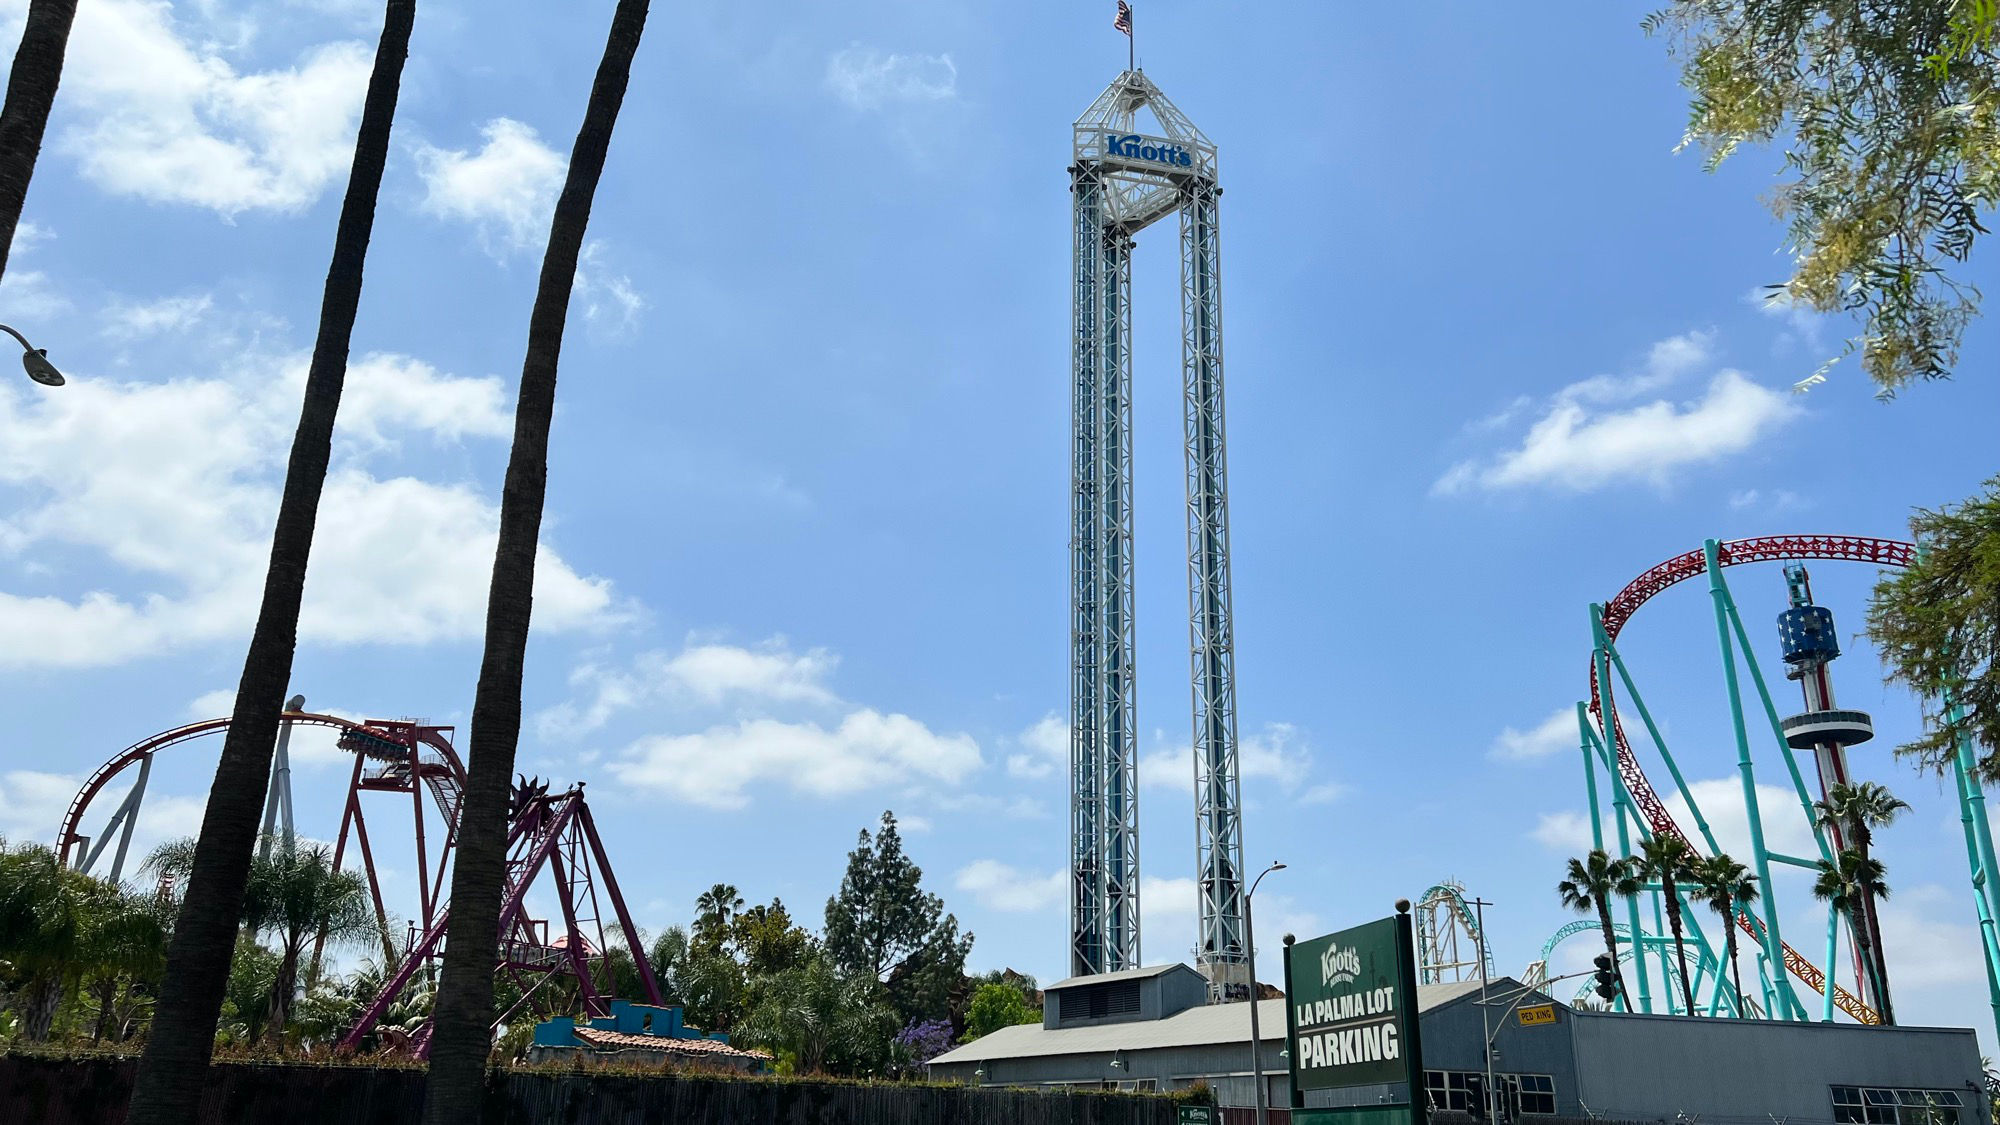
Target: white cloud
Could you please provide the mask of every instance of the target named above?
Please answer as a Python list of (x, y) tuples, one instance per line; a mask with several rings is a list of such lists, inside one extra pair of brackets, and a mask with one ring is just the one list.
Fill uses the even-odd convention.
[[(81, 777), (14, 769), (0, 776), (0, 838), (10, 842), (35, 841), (54, 847), (69, 804), (82, 785)], [(206, 799), (172, 795), (151, 787), (146, 796), (142, 814), (136, 824), (123, 875), (125, 882), (138, 881), (143, 858), (162, 842), (198, 833)], [(89, 837), (100, 834), (137, 775), (130, 771), (113, 783), (87, 808), (80, 831)], [(93, 872), (107, 875), (116, 845), (114, 841), (100, 857)]]
[(826, 72), (827, 85), (848, 105), (859, 110), (873, 110), (893, 102), (935, 102), (955, 98), (957, 70), (950, 55), (899, 54), (854, 44), (830, 55)]
[(1070, 733), (1067, 721), (1051, 711), (1015, 739), (1025, 752), (1008, 755), (1006, 769), (1010, 776), (1033, 780), (1044, 779), (1068, 763)]
[(191, 720), (200, 721), (232, 715), (237, 692), (231, 689), (218, 689), (200, 695), (190, 702), (188, 709), (188, 716)]
[(792, 651), (784, 637), (773, 637), (752, 648), (701, 640), (691, 635), (679, 652), (651, 651), (637, 655), (626, 668), (592, 663), (581, 664), (570, 674), (570, 685), (589, 697), (560, 704), (537, 715), (537, 726), (544, 738), (572, 737), (599, 729), (615, 716), (643, 705), (660, 702), (714, 706), (733, 701), (830, 705), (840, 701), (825, 682), (837, 666), (839, 658), (824, 647), (798, 653)]
[(1959, 920), (1968, 915), (1963, 894), (1932, 883), (1901, 890), (1877, 905), (1884, 946), (1890, 958), (1892, 998), (1905, 989), (1973, 987), (1983, 980), (1981, 940), (1975, 927)]
[(538, 246), (545, 237), (554, 202), (566, 175), (566, 158), (541, 142), (532, 126), (500, 116), (481, 128), (485, 143), (477, 152), (422, 145), (415, 152), (426, 191), (422, 209), (437, 216), (474, 224), (487, 250), (496, 254)]
[(1739, 511), (1762, 507), (1774, 510), (1785, 510), (1799, 507), (1802, 499), (1797, 493), (1784, 489), (1778, 489), (1767, 492), (1757, 489), (1733, 491), (1727, 500), (1731, 509)]
[(1534, 728), (1524, 732), (1510, 726), (1503, 729), (1488, 751), (1488, 757), (1495, 760), (1516, 762), (1540, 760), (1578, 747), (1578, 735), (1574, 708), (1558, 709)]
[(1618, 408), (1622, 404), (1663, 389), (1710, 361), (1709, 337), (1695, 332), (1655, 344), (1641, 372), (1622, 376), (1597, 376), (1574, 383), (1554, 394), (1542, 416), (1529, 427), (1518, 447), (1453, 465), (1433, 486), (1433, 495), (1450, 495), (1475, 490), (1545, 487), (1583, 492), (1630, 480), (1663, 486), (1679, 471), (1745, 452), (1800, 412), (1787, 395), (1753, 382), (1737, 370), (1723, 369), (1711, 378), (1701, 398), (1678, 402), (1662, 398)]
[[(1199, 937), (1196, 887), (1194, 879), (1145, 877), (1141, 880), (1141, 918), (1144, 961), (1154, 964), (1177, 959), (1193, 961)], [(1258, 940), (1258, 978), (1268, 983), (1282, 980), (1282, 935), (1288, 932), (1305, 938), (1322, 932), (1321, 920), (1311, 911), (1302, 907), (1294, 896), (1273, 889), (1283, 874), (1273, 876), (1255, 896), (1255, 927)]]
[[(255, 617), (285, 459), (296, 420), (304, 359), (251, 359), (233, 376), (143, 383), (80, 379), (61, 395), (34, 395), (0, 384), (0, 427), (10, 438), (0, 452), (0, 482), (24, 496), (0, 514), (0, 554), (31, 556), (37, 549), (93, 551), (125, 573), (113, 589), (0, 594), (0, 634), (41, 637), (38, 651), (0, 650), (0, 664), (31, 660), (41, 666), (93, 667), (243, 634)], [(498, 513), (481, 488), (407, 478), (378, 478), (367, 470), (366, 455), (404, 430), (442, 439), (510, 433), (490, 406), (498, 392), (484, 380), (458, 380), (403, 357), (370, 355), (351, 368), (334, 468), (326, 482), (301, 620), (301, 639), (309, 643), (422, 643), (481, 635)], [(536, 626), (560, 631), (618, 620), (608, 583), (580, 575), (544, 546), (536, 579)]]
[(20, 322), (50, 318), (71, 309), (71, 301), (55, 290), (46, 273), (41, 271), (24, 269), (17, 266), (10, 269), (0, 281), (0, 306)]
[(574, 280), (574, 299), (580, 304), (589, 325), (614, 335), (624, 333), (636, 327), (647, 303), (628, 276), (611, 272), (604, 262), (604, 244), (600, 241), (589, 241), (583, 247)]
[[(397, 432), (419, 433), (434, 440), (457, 441), (468, 437), (504, 440), (512, 437), (514, 407), (498, 377), (464, 377), (444, 373), (418, 359), (394, 354), (373, 353), (351, 364), (343, 387), (338, 424), (342, 439), (378, 447), (392, 446)], [(283, 375), (288, 405), (302, 400), (309, 363), (303, 356), (288, 364)]]
[(194, 204), (229, 216), (247, 210), (296, 210), (315, 200), (351, 163), (356, 125), (372, 61), (372, 49), (360, 42), (336, 42), (310, 49), (292, 67), (240, 74), (210, 46), (183, 38), (169, 5), (138, 0), (98, 0), (80, 7), (65, 67), (63, 92), (65, 107), (80, 123), (62, 136), (59, 149), (77, 159), (85, 176), (106, 191), (155, 201)]
[(1350, 787), (1344, 784), (1328, 782), (1312, 786), (1299, 795), (1296, 803), (1302, 806), (1308, 806), (1333, 803), (1342, 799), (1350, 792)]
[(13, 842), (32, 840), (53, 844), (65, 811), (81, 784), (81, 778), (27, 770), (10, 770), (0, 778), (0, 838)]
[[(1303, 741), (1295, 724), (1272, 721), (1258, 732), (1239, 738), (1238, 761), (1242, 780), (1264, 779), (1275, 782), (1282, 791), (1290, 794), (1305, 789), (1315, 803), (1328, 802), (1345, 790), (1339, 785), (1308, 786), (1315, 757), (1310, 747)], [(1192, 747), (1166, 747), (1144, 756), (1138, 765), (1142, 785), (1184, 789), (1192, 782), (1194, 761)]]
[[(1746, 862), (1751, 854), (1748, 818), (1744, 810), (1740, 780), (1734, 777), (1694, 780), (1688, 786), (1723, 851)], [(1766, 847), (1771, 851), (1812, 860), (1819, 855), (1815, 836), (1798, 804), (1795, 792), (1787, 787), (1759, 784), (1757, 792)], [(1530, 837), (1550, 848), (1567, 854), (1580, 855), (1592, 848), (1588, 819), (1581, 811), (1567, 810), (1541, 816)], [(1670, 816), (1699, 851), (1707, 852), (1707, 846), (1686, 801), (1675, 791), (1663, 788), (1659, 795)], [(1603, 807), (1608, 848), (1615, 847), (1610, 837), (1613, 812), (1606, 794)]]
[(1798, 303), (1783, 289), (1774, 290), (1759, 288), (1745, 294), (1744, 300), (1765, 316), (1783, 323), (1785, 328), (1776, 341), (1776, 347), (1782, 350), (1796, 343), (1802, 343), (1808, 348), (1816, 350), (1823, 348), (1822, 337), (1827, 317), (1808, 306)]
[(1535, 828), (1530, 831), (1530, 837), (1544, 846), (1566, 855), (1582, 856), (1593, 847), (1588, 820), (1583, 814), (1573, 811), (1563, 811), (1541, 815)]
[[(1759, 783), (1756, 790), (1765, 842), (1769, 850), (1805, 859), (1816, 859), (1819, 855), (1816, 837), (1792, 788)], [(1724, 852), (1746, 862), (1751, 854), (1749, 827), (1739, 778), (1728, 777), (1691, 781), (1689, 787)], [(1660, 789), (1660, 795), (1670, 815), (1699, 850), (1706, 851), (1706, 846), (1685, 800), (1670, 789)]]
[(775, 784), (800, 794), (828, 797), (916, 782), (958, 783), (984, 763), (977, 742), (965, 734), (938, 734), (910, 716), (863, 709), (850, 713), (832, 730), (810, 722), (795, 723), (760, 717), (691, 734), (649, 736), (634, 743), (608, 766), (621, 783), (706, 807), (732, 809), (747, 806), (752, 785)]
[(17, 223), (14, 239), (11, 250), (16, 253), (28, 251), (56, 237), (54, 231), (43, 225), (27, 220), (22, 220)]
[(100, 319), (107, 333), (117, 339), (135, 339), (158, 334), (184, 331), (197, 323), (212, 306), (212, 297), (206, 293), (186, 296), (161, 298), (148, 302), (135, 303), (119, 302), (105, 309)]
[(1241, 739), (1239, 751), (1241, 769), (1244, 778), (1267, 778), (1280, 781), (1288, 791), (1302, 782), (1312, 765), (1313, 757), (1310, 748), (1301, 741), (1295, 724), (1282, 722), (1266, 723), (1263, 730)]
[(661, 670), (670, 680), (687, 688), (706, 703), (718, 703), (731, 694), (743, 694), (771, 700), (829, 704), (837, 699), (823, 683), (837, 665), (839, 659), (823, 647), (793, 654), (781, 638), (774, 638), (755, 650), (720, 644), (690, 645), (666, 661)]
[(971, 894), (982, 907), (1001, 912), (1029, 913), (1050, 911), (1061, 908), (1067, 898), (1068, 874), (1060, 869), (1044, 875), (1027, 872), (997, 860), (979, 859), (959, 870), (954, 878), (957, 890)]
[(1146, 876), (1141, 879), (1140, 900), (1142, 955), (1146, 963), (1180, 960), (1193, 961), (1198, 937), (1195, 881), (1191, 878), (1165, 878)]

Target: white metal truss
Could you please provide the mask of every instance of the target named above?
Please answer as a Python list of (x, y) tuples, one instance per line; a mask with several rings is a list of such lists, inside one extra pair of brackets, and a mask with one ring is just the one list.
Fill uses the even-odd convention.
[(1072, 171), (1074, 259), (1073, 312), (1073, 394), (1071, 576), (1071, 854), (1072, 858), (1071, 961), (1076, 976), (1101, 971), (1104, 960), (1102, 805), (1103, 747), (1100, 694), (1102, 654), (1098, 505), (1100, 461), (1099, 272), (1101, 268), (1104, 184), (1098, 170), (1079, 166)]
[[(1073, 316), (1071, 842), (1071, 969), (1078, 974), (1114, 971), (1139, 965), (1138, 855), (1131, 491), (1131, 252), (1136, 232), (1177, 211), (1181, 214), (1184, 381), (1200, 933), (1196, 961), (1220, 997), (1246, 996), (1251, 972), (1244, 937), (1240, 807), (1231, 628), (1222, 384), (1215, 146), (1139, 71), (1127, 71), (1109, 86), (1075, 124), (1072, 185), (1074, 273)], [(1141, 132), (1140, 111), (1150, 112), (1157, 130)]]

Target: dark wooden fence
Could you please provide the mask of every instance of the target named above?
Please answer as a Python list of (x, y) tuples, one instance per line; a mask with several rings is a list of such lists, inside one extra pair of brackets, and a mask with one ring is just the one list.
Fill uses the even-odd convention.
[[(496, 1125), (844, 1125), (1175, 1125), (1175, 1104), (1163, 1097), (1102, 1093), (1057, 1093), (891, 1084), (864, 1085), (800, 1080), (747, 1080), (695, 1075), (521, 1071), (495, 1077), (487, 1120)], [(280, 1125), (400, 1125), (417, 1120), (422, 1100), (423, 1072), (413, 1069), (237, 1063), (215, 1065), (203, 1096), (203, 1125), (271, 1122)], [(0, 1122), (14, 1125), (111, 1125), (121, 1120), (137, 1060), (129, 1058), (54, 1058), (0, 1054)]]

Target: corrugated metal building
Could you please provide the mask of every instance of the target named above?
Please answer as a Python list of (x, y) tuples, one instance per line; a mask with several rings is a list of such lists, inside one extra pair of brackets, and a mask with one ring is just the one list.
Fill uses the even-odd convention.
[[(1978, 1043), (1972, 1030), (1815, 1024), (1581, 1012), (1509, 978), (1495, 978), (1482, 1005), (1478, 982), (1419, 986), (1418, 1005), (1428, 1098), (1439, 1111), (1477, 1107), (1485, 1067), (1481, 1042), (1492, 1039), (1496, 1084), (1523, 1120), (1552, 1116), (1797, 1125), (1838, 1122), (1865, 1125), (1974, 1125), (1985, 1120)], [(1252, 1106), (1250, 1004), (1207, 1005), (1203, 978), (1185, 965), (1169, 965), (1062, 981), (1046, 989), (1043, 1023), (1002, 1029), (932, 1060), (933, 1078), (1006, 1086), (1072, 1086), (1170, 1090), (1206, 1081), (1224, 1107)], [(1258, 1001), (1262, 1061), (1274, 1122), (1286, 1122), (1285, 1000)], [(1309, 1094), (1309, 1106), (1383, 1101), (1390, 1089)]]

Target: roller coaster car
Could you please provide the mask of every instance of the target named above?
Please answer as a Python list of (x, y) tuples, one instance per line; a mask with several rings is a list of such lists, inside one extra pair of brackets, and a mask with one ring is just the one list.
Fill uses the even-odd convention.
[(406, 761), (411, 749), (406, 745), (365, 728), (351, 727), (342, 731), (336, 743), (340, 749), (361, 754), (374, 760), (383, 761)]

